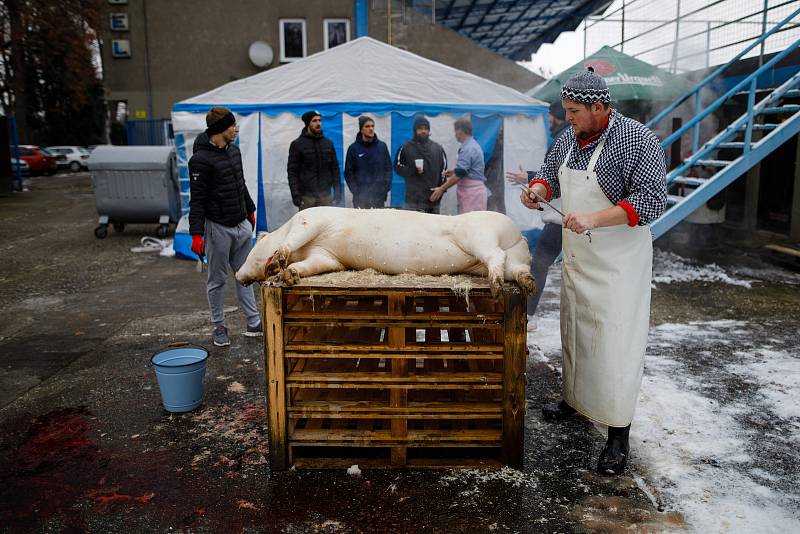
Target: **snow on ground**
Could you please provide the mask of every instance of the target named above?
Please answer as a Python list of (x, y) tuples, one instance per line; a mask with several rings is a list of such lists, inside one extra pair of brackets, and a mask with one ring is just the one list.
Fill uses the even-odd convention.
[[(795, 329), (778, 320), (768, 323), (725, 320), (662, 324), (651, 329), (640, 400), (631, 433), (633, 470), (668, 511), (682, 512), (694, 532), (800, 532), (800, 450), (800, 362)], [(560, 265), (552, 267), (537, 315), (538, 329), (527, 336), (532, 359), (561, 368), (558, 311)], [(659, 283), (698, 281), (723, 283), (750, 288), (753, 280), (775, 280), (775, 273), (751, 270), (746, 274), (750, 280), (742, 280), (713, 265), (698, 265), (671, 253), (657, 252), (655, 260)], [(780, 281), (792, 285), (795, 275), (788, 272)]]
[(701, 265), (671, 252), (654, 249), (654, 262), (653, 283), (689, 282), (694, 281), (718, 282), (750, 288), (752, 282), (732, 277), (716, 264)]

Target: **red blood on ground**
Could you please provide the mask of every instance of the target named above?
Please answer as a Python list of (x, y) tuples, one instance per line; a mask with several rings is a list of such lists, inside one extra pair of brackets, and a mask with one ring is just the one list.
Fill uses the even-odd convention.
[(249, 421), (258, 420), (266, 420), (266, 412), (264, 407), (255, 405), (245, 408), (242, 412), (242, 418)]
[(112, 495), (106, 496), (102, 496), (94, 497), (94, 500), (104, 503), (120, 501), (131, 501), (138, 502), (143, 504), (148, 502), (154, 497), (154, 493), (152, 493), (140, 496), (132, 496), (130, 495), (113, 493)]
[(32, 427), (28, 438), (19, 451), (19, 459), (28, 464), (36, 464), (50, 456), (59, 456), (65, 454), (73, 455), (81, 449), (93, 450), (97, 449), (87, 435), (90, 429), (90, 425), (84, 416), (85, 412), (77, 412), (73, 410), (58, 410), (36, 421)]

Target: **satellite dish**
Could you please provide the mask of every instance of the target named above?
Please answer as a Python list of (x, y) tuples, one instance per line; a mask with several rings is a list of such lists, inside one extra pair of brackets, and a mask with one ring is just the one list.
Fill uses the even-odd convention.
[(272, 48), (270, 45), (263, 41), (254, 41), (249, 48), (248, 53), (250, 61), (258, 68), (264, 68), (268, 66), (272, 63), (274, 56)]

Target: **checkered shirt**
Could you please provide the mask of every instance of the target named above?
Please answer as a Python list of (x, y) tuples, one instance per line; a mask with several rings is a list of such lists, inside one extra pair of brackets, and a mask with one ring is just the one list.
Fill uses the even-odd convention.
[(612, 111), (613, 125), (597, 140), (583, 148), (579, 147), (572, 127), (567, 128), (559, 137), (546, 157), (538, 177), (546, 181), (550, 187), (553, 199), (560, 197), (558, 171), (571, 146), (573, 151), (566, 166), (578, 170), (586, 170), (595, 148), (604, 135), (608, 138), (595, 167), (600, 188), (610, 201), (616, 205), (626, 200), (633, 208), (638, 216), (638, 225), (646, 225), (658, 218), (665, 211), (667, 194), (665, 177), (666, 171), (665, 154), (656, 135), (639, 122)]

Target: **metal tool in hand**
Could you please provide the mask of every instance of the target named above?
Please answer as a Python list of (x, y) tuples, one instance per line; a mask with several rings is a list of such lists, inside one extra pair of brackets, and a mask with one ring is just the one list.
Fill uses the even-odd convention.
[[(536, 199), (537, 203), (542, 203), (546, 205), (552, 209), (564, 218), (566, 217), (564, 213), (555, 207), (550, 203), (542, 198), (541, 196), (536, 193), (529, 187), (527, 185), (521, 184), (521, 188), (528, 193), (529, 197), (531, 195)], [(592, 242), (591, 233), (589, 229), (584, 232), (588, 238), (590, 243)], [(539, 208), (540, 210), (543, 208)]]

